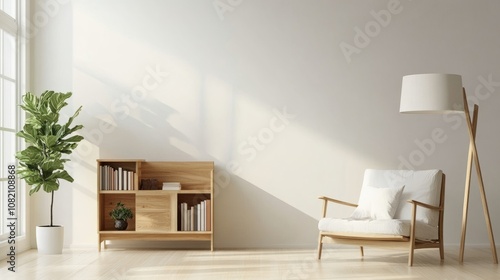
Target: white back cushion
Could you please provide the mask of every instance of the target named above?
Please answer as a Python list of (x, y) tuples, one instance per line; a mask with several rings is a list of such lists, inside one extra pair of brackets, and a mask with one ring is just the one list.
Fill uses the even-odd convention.
[[(363, 187), (368, 186), (383, 188), (391, 187), (398, 188), (404, 185), (404, 189), (400, 197), (400, 203), (394, 215), (394, 219), (398, 219), (407, 220), (411, 219), (411, 204), (406, 200), (415, 200), (435, 206), (439, 206), (441, 186), (442, 174), (441, 170), (383, 170), (367, 169), (364, 174)], [(424, 208), (418, 207), (416, 219), (432, 226), (437, 226), (439, 219), (439, 212)]]

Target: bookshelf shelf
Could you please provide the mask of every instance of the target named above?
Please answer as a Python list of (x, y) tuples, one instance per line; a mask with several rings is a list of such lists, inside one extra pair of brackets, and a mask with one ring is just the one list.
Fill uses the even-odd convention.
[(118, 191), (114, 191), (102, 190), (101, 189), (100, 194), (134, 194), (137, 192), (135, 191), (130, 190)]
[(209, 194), (212, 192), (207, 190), (208, 191), (202, 190), (203, 191), (191, 190), (137, 190), (125, 190), (121, 191), (107, 190), (100, 190), (100, 194), (124, 194), (128, 193), (135, 194), (140, 193), (138, 194), (145, 193), (149, 193), (153, 194), (153, 193), (157, 194), (166, 193), (190, 194)]
[[(97, 164), (98, 237), (98, 248), (99, 252), (103, 244), (106, 249), (106, 240), (131, 240), (208, 241), (213, 252), (213, 162), (149, 162), (138, 159), (121, 160), (117, 159), (98, 159)], [(108, 214), (114, 208), (117, 202), (122, 202), (127, 207), (131, 208), (134, 215), (133, 219), (128, 220), (128, 228), (122, 231), (114, 229), (114, 222)], [(181, 188), (174, 190), (161, 190), (161, 182), (171, 182), (180, 183)], [(148, 189), (143, 189), (145, 185), (140, 182), (148, 182)], [(186, 211), (193, 208), (191, 212)], [(151, 185), (152, 180), (155, 184)]]

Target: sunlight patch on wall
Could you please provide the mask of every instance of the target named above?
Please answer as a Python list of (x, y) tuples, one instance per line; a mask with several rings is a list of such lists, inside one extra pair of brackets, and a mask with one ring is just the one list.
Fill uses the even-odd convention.
[(234, 146), (234, 139), (228, 136), (236, 129), (235, 125), (238, 121), (234, 106), (236, 99), (236, 94), (233, 86), (218, 78), (212, 75), (205, 75), (202, 92), (203, 105), (203, 112), (204, 114), (200, 120), (201, 124), (201, 129), (204, 133), (202, 144), (206, 152), (218, 160), (224, 162), (230, 159), (232, 147)]
[[(183, 60), (164, 51), (146, 42), (137, 40), (128, 36), (121, 27), (109, 22), (102, 22), (95, 18), (82, 1), (75, 3), (74, 12), (74, 83), (75, 98), (84, 108), (85, 130), (92, 142), (97, 143), (101, 142), (103, 137), (117, 129), (123, 129), (141, 124), (151, 130), (161, 127), (168, 129), (170, 121), (173, 128), (189, 128), (170, 133), (178, 139), (174, 143), (183, 143), (181, 148), (195, 157), (199, 155), (187, 139), (200, 139), (198, 124), (201, 116), (200, 107), (200, 76), (199, 71)], [(100, 98), (85, 98), (88, 93)], [(178, 117), (182, 111), (182, 120)], [(194, 148), (199, 143), (195, 141)], [(107, 128), (104, 132), (102, 127)]]

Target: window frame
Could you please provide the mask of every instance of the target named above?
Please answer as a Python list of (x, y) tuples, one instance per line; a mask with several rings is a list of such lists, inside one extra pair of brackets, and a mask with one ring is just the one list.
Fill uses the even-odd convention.
[[(0, 79), (14, 82), (15, 102), (14, 114), (15, 116), (14, 128), (4, 127), (4, 123), (0, 123), (0, 131), (3, 132), (15, 133), (20, 130), (24, 121), (24, 117), (19, 106), (22, 94), (26, 91), (27, 81), (27, 53), (28, 48), (26, 36), (26, 24), (28, 16), (28, 0), (15, 1), (16, 5), (16, 19), (13, 18), (2, 10), (0, 10), (0, 29), (11, 35), (15, 38), (15, 74), (14, 78), (9, 77), (0, 72)], [(29, 208), (26, 188), (25, 183), (17, 177), (16, 186), (16, 241), (15, 245), (17, 250), (29, 248), (29, 241), (27, 237), (28, 213)], [(3, 228), (7, 223), (7, 202), (6, 191), (0, 194), (0, 223)], [(0, 232), (0, 259), (5, 256), (4, 252), (14, 244), (8, 242), (9, 233), (4, 227), (5, 233)], [(15, 148), (15, 152), (21, 150), (24, 146), (24, 141), (18, 137), (15, 137), (14, 144)], [(0, 184), (7, 187), (7, 178), (1, 177), (7, 170), (1, 170), (0, 176)], [(8, 167), (1, 164), (1, 168), (5, 169)], [(0, 105), (3, 106), (3, 100), (1, 100)], [(3, 0), (0, 0), (0, 2), (3, 6)], [(0, 156), (4, 156), (1, 151)], [(3, 157), (0, 161), (4, 162)], [(17, 165), (17, 159), (14, 163)], [(4, 83), (0, 83), (2, 87)]]

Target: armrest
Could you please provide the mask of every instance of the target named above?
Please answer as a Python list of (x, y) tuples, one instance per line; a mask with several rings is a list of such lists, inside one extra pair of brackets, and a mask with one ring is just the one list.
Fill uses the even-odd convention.
[(426, 208), (432, 210), (439, 211), (441, 216), (442, 214), (445, 208), (441, 207), (438, 207), (414, 200), (407, 200), (407, 202), (412, 204), (412, 211), (410, 229), (411, 227), (410, 239), (410, 243), (414, 244), (416, 239), (415, 234), (417, 224), (416, 222), (416, 218), (417, 208), (418, 206)]
[(419, 206), (433, 210), (441, 211), (444, 210), (442, 207), (439, 207), (427, 204), (419, 201), (413, 200), (409, 200), (406, 202), (410, 203), (415, 204), (413, 205)]
[(353, 207), (357, 207), (359, 205), (352, 203), (347, 202), (340, 200), (339, 200), (324, 196), (321, 196), (317, 198), (325, 201), (326, 202), (331, 202), (339, 204)]
[(325, 218), (326, 215), (328, 202), (332, 202), (338, 204), (344, 205), (346, 206), (357, 207), (357, 204), (355, 204), (339, 200), (324, 196), (318, 197), (318, 198), (322, 200), (323, 200), (323, 205), (322, 218)]

